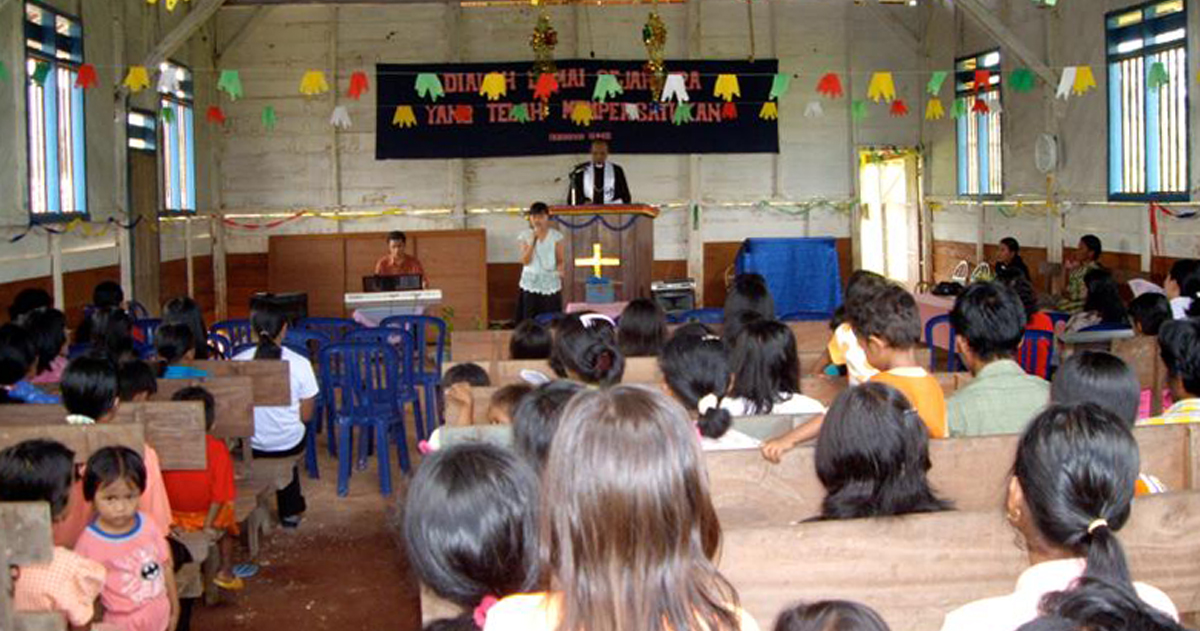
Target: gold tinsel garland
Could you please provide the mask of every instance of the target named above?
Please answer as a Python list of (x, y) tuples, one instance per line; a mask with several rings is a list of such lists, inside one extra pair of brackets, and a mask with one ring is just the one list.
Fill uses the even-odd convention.
[(542, 12), (539, 17), (529, 42), (535, 56), (535, 60), (533, 68), (535, 74), (552, 74), (556, 72), (556, 66), (554, 58), (554, 51), (558, 41), (558, 34), (552, 25), (548, 14)]
[(643, 29), (643, 41), (647, 51), (648, 60), (644, 68), (650, 75), (651, 92), (655, 100), (659, 99), (665, 83), (666, 73), (664, 55), (667, 36), (667, 27), (656, 10), (651, 12)]

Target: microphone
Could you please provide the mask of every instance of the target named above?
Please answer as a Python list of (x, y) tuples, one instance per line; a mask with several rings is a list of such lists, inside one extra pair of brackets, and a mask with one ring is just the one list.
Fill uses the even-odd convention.
[[(572, 178), (580, 173), (586, 169), (591, 163), (589, 162), (584, 162), (577, 165), (572, 169), (567, 177)], [(554, 180), (554, 183), (558, 183), (562, 182), (564, 178), (561, 176)]]

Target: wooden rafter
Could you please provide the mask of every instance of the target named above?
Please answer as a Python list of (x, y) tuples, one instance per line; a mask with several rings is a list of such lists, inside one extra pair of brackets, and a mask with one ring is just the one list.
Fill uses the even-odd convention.
[(1040, 77), (1047, 85), (1054, 86), (1058, 83), (1058, 79), (1041, 58), (1037, 55), (988, 9), (980, 4), (978, 0), (955, 0), (955, 6), (960, 9), (978, 26), (983, 30), (998, 44), (1004, 47), (1005, 51), (1012, 54), (1019, 63), (1027, 67)]

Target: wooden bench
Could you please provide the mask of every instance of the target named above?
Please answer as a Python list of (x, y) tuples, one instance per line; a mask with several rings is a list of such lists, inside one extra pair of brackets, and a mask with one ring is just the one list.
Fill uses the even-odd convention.
[[(749, 528), (725, 527), (719, 567), (739, 592), (741, 604), (765, 628), (770, 628), (777, 614), (797, 601), (836, 598), (862, 602), (876, 608), (895, 631), (925, 631), (939, 628), (947, 612), (976, 599), (1011, 594), (1022, 571), (1028, 567), (1027, 555), (1015, 544), (1016, 534), (1006, 522), (1000, 504), (981, 512), (951, 512), (894, 518), (777, 525)], [(1118, 533), (1129, 558), (1133, 577), (1166, 591), (1184, 616), (1200, 612), (1200, 513), (1200, 492), (1192, 491), (1137, 499), (1130, 522)]]
[(1167, 388), (1167, 370), (1161, 358), (1157, 337), (1139, 336), (1134, 338), (1112, 341), (1111, 352), (1126, 362), (1137, 375), (1141, 389), (1152, 391), (1150, 413), (1156, 416), (1163, 412), (1161, 393)]
[(7, 503), (0, 503), (0, 570), (0, 625), (0, 629), (18, 631), (65, 631), (68, 625), (64, 615), (57, 613), (15, 613), (11, 599), (12, 582), (8, 567), (49, 563), (53, 554), (53, 541), (50, 509), (47, 503)]
[(206, 371), (210, 378), (225, 377), (249, 377), (252, 381), (252, 400), (256, 406), (291, 406), (291, 385), (289, 368), (286, 361), (233, 361), (193, 360), (181, 364)]

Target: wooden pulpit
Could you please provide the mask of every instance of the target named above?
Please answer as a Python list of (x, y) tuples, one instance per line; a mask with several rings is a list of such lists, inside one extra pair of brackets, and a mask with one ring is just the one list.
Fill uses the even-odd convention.
[(566, 265), (566, 277), (563, 284), (563, 305), (585, 302), (587, 280), (597, 274), (613, 282), (616, 302), (625, 302), (638, 298), (650, 298), (651, 278), (654, 253), (653, 221), (658, 215), (658, 208), (646, 205), (623, 205), (556, 206), (550, 209), (555, 228), (564, 233), (564, 257)]

